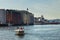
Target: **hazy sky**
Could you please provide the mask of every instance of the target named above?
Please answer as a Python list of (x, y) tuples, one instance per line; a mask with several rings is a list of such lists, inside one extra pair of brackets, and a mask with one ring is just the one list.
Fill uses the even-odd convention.
[(22, 10), (26, 10), (26, 8), (29, 8), (29, 11), (34, 14), (35, 17), (40, 17), (38, 16), (45, 15), (43, 16), (47, 19), (54, 19), (59, 18), (60, 20), (60, 0), (0, 0), (0, 8), (5, 9), (15, 9)]

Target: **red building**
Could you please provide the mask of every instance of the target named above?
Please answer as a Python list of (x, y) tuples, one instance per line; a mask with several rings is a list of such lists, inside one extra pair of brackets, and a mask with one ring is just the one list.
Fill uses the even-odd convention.
[(21, 24), (22, 22), (21, 13), (17, 11), (13, 10), (6, 10), (6, 23), (15, 24)]

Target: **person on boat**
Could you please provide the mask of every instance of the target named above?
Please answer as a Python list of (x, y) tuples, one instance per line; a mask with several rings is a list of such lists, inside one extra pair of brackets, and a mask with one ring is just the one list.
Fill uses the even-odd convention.
[(24, 28), (22, 27), (18, 29), (22, 30), (20, 31), (24, 31)]

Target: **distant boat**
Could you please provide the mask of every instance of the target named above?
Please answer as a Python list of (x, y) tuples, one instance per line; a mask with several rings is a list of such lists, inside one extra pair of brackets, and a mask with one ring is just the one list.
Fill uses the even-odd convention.
[(24, 35), (24, 28), (22, 27), (19, 28), (14, 31), (16, 31), (16, 35)]
[(12, 26), (12, 24), (8, 23), (8, 26)]

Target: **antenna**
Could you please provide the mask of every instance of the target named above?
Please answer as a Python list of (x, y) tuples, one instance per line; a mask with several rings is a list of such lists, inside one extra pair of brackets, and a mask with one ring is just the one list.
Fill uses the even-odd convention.
[(27, 7), (27, 12), (29, 10)]

